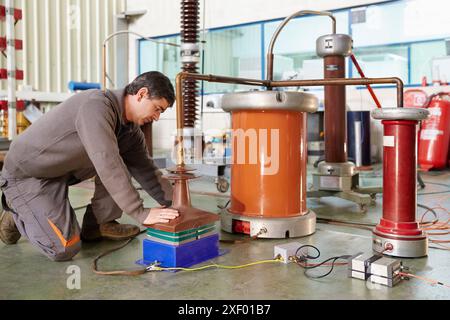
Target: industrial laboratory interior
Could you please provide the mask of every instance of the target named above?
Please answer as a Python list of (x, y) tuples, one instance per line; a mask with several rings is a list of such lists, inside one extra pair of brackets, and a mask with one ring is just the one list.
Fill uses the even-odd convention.
[(450, 20), (447, 15), (450, 5), (446, 0), (406, 0), (384, 1), (358, 0), (245, 0), (0, 0), (0, 154), (1, 170), (0, 261), (0, 300), (444, 300), (450, 300)]

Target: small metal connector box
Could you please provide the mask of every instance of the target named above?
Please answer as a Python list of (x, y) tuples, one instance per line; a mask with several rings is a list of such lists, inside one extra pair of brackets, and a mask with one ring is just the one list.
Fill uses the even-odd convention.
[(397, 275), (392, 278), (387, 278), (374, 275), (370, 275), (370, 276), (367, 281), (374, 283), (380, 284), (388, 287), (392, 287), (394, 286), (401, 281), (401, 276), (399, 275)]
[(289, 257), (295, 256), (296, 252), (302, 245), (301, 243), (295, 242), (274, 246), (274, 259), (278, 256), (280, 256), (284, 264), (285, 263), (286, 264), (290, 262)]
[(395, 259), (384, 257), (381, 258), (374, 262), (370, 264), (369, 272), (374, 275), (388, 278), (392, 278), (394, 276), (394, 272), (395, 272), (400, 270), (402, 265), (400, 261)]
[(349, 259), (348, 272), (348, 276), (352, 278), (356, 278), (362, 280), (367, 280), (370, 275), (368, 270), (371, 263), (381, 258), (382, 257), (378, 255), (374, 255), (370, 253), (358, 253)]
[(384, 257), (374, 262), (370, 265), (369, 270), (370, 276), (368, 280), (374, 283), (376, 283), (391, 287), (395, 286), (401, 279), (399, 272), (401, 271), (402, 265), (401, 261), (394, 259)]

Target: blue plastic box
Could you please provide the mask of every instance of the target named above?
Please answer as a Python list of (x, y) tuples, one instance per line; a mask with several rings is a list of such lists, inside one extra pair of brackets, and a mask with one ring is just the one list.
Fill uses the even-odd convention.
[(157, 242), (147, 239), (143, 239), (143, 259), (137, 262), (140, 264), (148, 265), (156, 261), (160, 263), (162, 267), (190, 267), (219, 256), (219, 235), (216, 234), (211, 236), (181, 245), (177, 246), (170, 245)]

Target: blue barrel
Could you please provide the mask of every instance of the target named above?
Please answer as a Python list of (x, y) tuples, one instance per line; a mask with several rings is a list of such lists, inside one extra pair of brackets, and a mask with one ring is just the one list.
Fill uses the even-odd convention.
[(100, 83), (96, 83), (80, 82), (71, 81), (68, 83), (68, 87), (70, 91), (82, 91), (92, 89), (101, 89), (101, 85)]
[(370, 111), (348, 111), (347, 114), (347, 123), (348, 145), (348, 155), (349, 159), (355, 163), (357, 167), (366, 166), (371, 166), (371, 151), (370, 128), (370, 123), (371, 119), (370, 115)]

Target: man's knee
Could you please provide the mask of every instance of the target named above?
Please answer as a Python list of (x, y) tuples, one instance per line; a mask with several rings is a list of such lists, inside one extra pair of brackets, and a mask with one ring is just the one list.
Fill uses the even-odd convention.
[(78, 243), (74, 245), (66, 248), (63, 249), (65, 250), (58, 250), (51, 254), (47, 254), (47, 256), (53, 261), (58, 262), (71, 261), (74, 256), (78, 254), (81, 249), (81, 243)]

